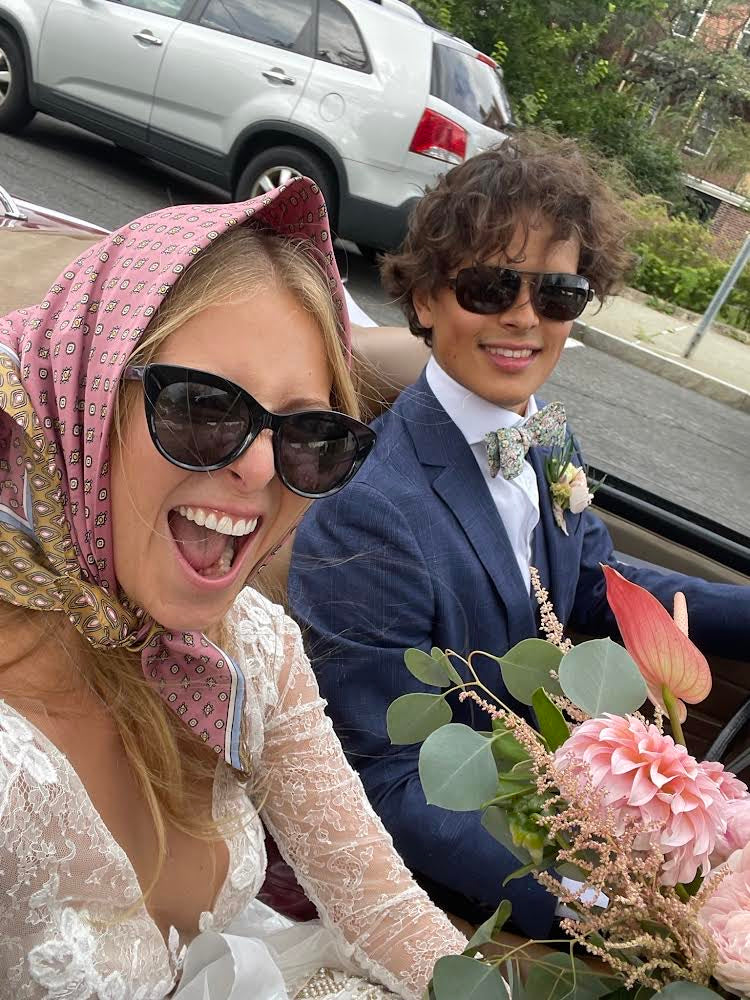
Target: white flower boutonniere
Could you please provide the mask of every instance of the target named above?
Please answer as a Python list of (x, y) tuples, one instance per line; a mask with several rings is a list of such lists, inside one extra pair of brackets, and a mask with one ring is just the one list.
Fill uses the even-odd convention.
[(574, 514), (580, 514), (593, 502), (594, 494), (600, 483), (591, 486), (585, 470), (574, 465), (571, 461), (574, 449), (573, 439), (569, 439), (563, 448), (554, 448), (545, 465), (545, 475), (550, 487), (553, 511), (556, 523), (563, 532), (568, 535), (564, 514), (565, 510), (570, 510)]

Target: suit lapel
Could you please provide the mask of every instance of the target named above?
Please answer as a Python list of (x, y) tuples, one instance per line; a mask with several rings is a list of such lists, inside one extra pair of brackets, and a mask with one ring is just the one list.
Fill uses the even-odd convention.
[(463, 436), (432, 393), (423, 374), (410, 392), (410, 396), (402, 411), (407, 429), (413, 440), (422, 465), (434, 468), (433, 489), (452, 512), (490, 578), (507, 614), (509, 639), (512, 645), (534, 633), (535, 627), (531, 603), (508, 537), (473, 453)]

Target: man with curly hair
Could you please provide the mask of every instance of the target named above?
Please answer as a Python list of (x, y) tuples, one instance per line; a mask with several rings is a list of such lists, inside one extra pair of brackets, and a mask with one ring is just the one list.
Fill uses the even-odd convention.
[[(409, 647), (451, 649), (463, 655), (478, 648), (500, 656), (521, 640), (539, 635), (539, 618), (531, 580), (534, 566), (565, 627), (590, 636), (617, 635), (607, 603), (601, 563), (613, 565), (670, 607), (677, 589), (686, 593), (695, 641), (707, 651), (735, 655), (749, 640), (750, 589), (716, 584), (618, 562), (606, 527), (589, 509), (585, 474), (570, 475), (553, 491), (544, 469), (553, 445), (567, 441), (562, 405), (543, 406), (534, 395), (554, 371), (574, 321), (594, 295), (601, 301), (618, 288), (629, 260), (626, 250), (627, 217), (615, 195), (573, 142), (519, 136), (450, 170), (417, 205), (402, 251), (384, 259), (384, 286), (402, 305), (411, 331), (433, 349), (423, 374), (375, 424), (378, 443), (358, 478), (342, 492), (315, 505), (296, 534), (289, 590), (293, 611), (306, 630), (308, 649), (337, 733), (404, 859), (442, 905), (466, 919), (479, 922), (505, 896), (512, 901), (515, 926), (530, 937), (546, 937), (553, 921), (556, 900), (529, 877), (501, 884), (518, 863), (481, 826), (479, 813), (451, 813), (426, 804), (418, 773), (419, 745), (391, 746), (385, 727), (388, 704), (407, 691), (430, 690), (405, 670), (402, 653)], [(486, 686), (519, 710), (504, 688), (496, 661), (474, 661)], [(488, 730), (488, 718), (470, 701), (454, 702), (454, 721)], [(583, 464), (576, 448), (571, 458), (575, 469)]]

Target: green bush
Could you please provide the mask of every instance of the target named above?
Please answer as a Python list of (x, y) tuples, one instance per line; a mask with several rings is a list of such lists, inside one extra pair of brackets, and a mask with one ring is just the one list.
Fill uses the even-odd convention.
[[(712, 248), (712, 237), (707, 227), (696, 221), (682, 216), (669, 218), (664, 207), (655, 200), (641, 199), (636, 209), (636, 226), (633, 235), (631, 248), (639, 260), (629, 282), (632, 286), (652, 296), (660, 298), (686, 309), (699, 313), (705, 311), (728, 269), (730, 262), (718, 258)], [(720, 319), (750, 332), (750, 269), (746, 268), (720, 313)]]

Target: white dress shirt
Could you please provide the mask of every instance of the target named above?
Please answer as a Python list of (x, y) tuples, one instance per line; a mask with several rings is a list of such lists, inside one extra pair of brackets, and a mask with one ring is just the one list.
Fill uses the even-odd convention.
[(495, 478), (490, 477), (484, 434), (503, 428), (510, 428), (536, 413), (538, 409), (534, 396), (530, 397), (525, 417), (498, 406), (478, 396), (456, 381), (443, 370), (433, 356), (425, 367), (427, 381), (436, 398), (467, 441), (484, 477), (509, 539), (527, 590), (530, 590), (530, 572), (532, 536), (539, 521), (539, 494), (536, 474), (527, 459), (519, 476), (512, 480), (506, 480), (500, 472)]

